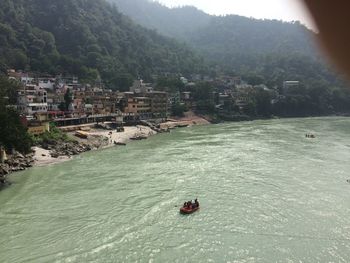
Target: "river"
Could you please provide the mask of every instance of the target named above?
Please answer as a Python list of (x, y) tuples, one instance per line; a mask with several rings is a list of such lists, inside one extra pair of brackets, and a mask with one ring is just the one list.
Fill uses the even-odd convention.
[[(0, 263), (32, 262), (258, 262), (350, 262), (350, 184), (346, 182), (350, 177), (350, 118), (329, 118), (317, 118), (270, 120), (202, 126), (179, 129), (169, 134), (160, 134), (145, 141), (133, 142), (124, 147), (119, 147), (83, 154), (68, 162), (46, 167), (39, 167), (11, 176), (12, 186), (0, 192)], [(179, 207), (184, 201), (197, 197), (201, 204), (201, 209), (190, 216), (179, 215)], [(307, 132), (316, 134), (315, 139), (304, 138)]]

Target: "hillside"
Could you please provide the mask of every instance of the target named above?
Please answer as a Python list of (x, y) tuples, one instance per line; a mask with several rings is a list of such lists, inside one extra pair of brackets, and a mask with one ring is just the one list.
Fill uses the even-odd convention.
[(195, 30), (208, 24), (211, 18), (211, 16), (201, 11), (194, 7), (188, 6), (171, 9), (164, 6), (156, 2), (152, 2), (147, 0), (107, 0), (110, 2), (115, 4), (121, 12), (130, 17), (136, 22), (148, 28), (157, 30), (160, 33), (167, 36), (183, 40), (186, 40), (189, 35)]
[(254, 79), (271, 86), (280, 86), (283, 80), (290, 79), (298, 79), (306, 85), (314, 85), (317, 81), (323, 85), (342, 85), (336, 76), (328, 69), (320, 55), (312, 39), (314, 33), (298, 22), (290, 23), (274, 20), (259, 20), (235, 15), (221, 16), (211, 16), (193, 7), (184, 7), (171, 9), (154, 2), (146, 0), (108, 0), (115, 3), (120, 10), (138, 23), (173, 37), (188, 44), (220, 71), (239, 74), (248, 79)]
[(195, 47), (204, 50), (212, 56), (217, 52), (221, 53), (226, 50), (227, 53), (244, 53), (289, 52), (295, 52), (311, 56), (315, 55), (314, 46), (310, 38), (313, 33), (298, 22), (290, 23), (274, 20), (261, 20), (234, 15), (220, 16), (211, 16), (193, 7), (189, 6), (174, 8), (169, 8), (158, 3), (148, 0), (108, 0), (117, 6), (120, 11), (130, 17), (136, 22), (148, 28), (155, 29), (161, 33), (179, 39), (184, 39)]
[(147, 80), (153, 74), (160, 74), (165, 72), (186, 74), (201, 70), (203, 63), (186, 45), (180, 44), (169, 38), (161, 36), (153, 30), (149, 30), (135, 24), (104, 0), (0, 0), (0, 61), (1, 69), (12, 68), (43, 72), (52, 74), (63, 73), (78, 75), (84, 82), (91, 82), (101, 77), (109, 87), (122, 89), (128, 86), (132, 77), (140, 76)]
[(218, 59), (222, 60), (227, 58), (227, 53), (234, 56), (252, 54), (256, 55), (267, 54), (295, 54), (304, 55), (312, 57), (316, 56), (315, 49), (311, 39), (311, 32), (306, 28), (297, 22), (295, 23), (289, 23), (273, 20), (260, 20), (233, 15), (222, 17), (213, 17), (208, 25), (197, 29), (188, 40), (192, 45), (200, 49), (208, 56), (212, 59)]

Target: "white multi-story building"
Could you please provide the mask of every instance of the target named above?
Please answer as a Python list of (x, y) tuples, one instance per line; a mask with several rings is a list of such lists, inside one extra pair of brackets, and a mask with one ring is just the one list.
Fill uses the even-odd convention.
[(21, 76), (21, 83), (25, 85), (30, 84), (34, 82), (34, 78), (32, 77), (26, 76), (22, 75), (24, 76)]
[(17, 109), (22, 113), (23, 113), (27, 116), (32, 116), (36, 114), (37, 113), (47, 113), (48, 109), (48, 104), (46, 103), (29, 103), (25, 104), (19, 104), (17, 105)]
[(38, 86), (43, 89), (49, 90), (53, 90), (55, 87), (55, 79), (47, 78), (39, 78), (38, 81)]
[(36, 113), (45, 113), (48, 111), (47, 96), (47, 91), (34, 84), (27, 84), (24, 89), (18, 92), (17, 106), (18, 110), (27, 115), (33, 115)]
[(48, 104), (46, 103), (28, 103), (26, 109), (26, 114), (29, 115), (35, 115), (37, 113), (47, 113), (48, 109)]
[(153, 87), (148, 83), (144, 83), (142, 79), (134, 81), (132, 88), (131, 86), (130, 88), (130, 92), (139, 93), (149, 93), (153, 91)]

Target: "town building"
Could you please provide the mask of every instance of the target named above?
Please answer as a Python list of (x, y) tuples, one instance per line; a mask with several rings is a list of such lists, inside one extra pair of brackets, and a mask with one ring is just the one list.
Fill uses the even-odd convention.
[(50, 126), (49, 117), (47, 113), (37, 113), (34, 118), (27, 120), (29, 119), (25, 117), (22, 119), (22, 123), (27, 127), (29, 133), (33, 135), (40, 135), (46, 132), (50, 132)]
[(151, 109), (152, 117), (157, 118), (163, 118), (167, 117), (168, 107), (168, 94), (167, 92), (157, 91), (151, 91), (153, 92), (146, 93), (145, 96), (149, 98), (150, 98)]
[(150, 83), (146, 83), (141, 79), (139, 80), (135, 80), (133, 84), (130, 88), (130, 92), (139, 93), (148, 93), (153, 91), (153, 88)]
[(56, 79), (54, 78), (39, 78), (38, 81), (38, 86), (43, 89), (50, 90), (54, 90), (55, 86)]
[(151, 98), (147, 97), (138, 97), (133, 95), (135, 94), (126, 94), (127, 96), (127, 105), (124, 110), (124, 112), (130, 115), (141, 118), (142, 119), (146, 118), (150, 118), (152, 114), (151, 111)]
[(26, 116), (31, 116), (38, 113), (47, 113), (48, 109), (47, 98), (47, 91), (34, 84), (25, 84), (23, 90), (18, 91), (17, 104), (17, 108), (20, 112), (21, 113), (28, 115)]
[[(23, 87), (18, 93), (18, 96), (16, 108), (25, 116), (28, 121), (37, 120), (37, 115), (46, 115), (48, 119), (56, 122), (60, 125), (88, 122), (97, 118), (109, 119), (113, 117), (115, 119), (124, 116), (129, 116), (133, 120), (156, 118), (166, 118), (168, 113), (169, 97), (167, 92), (159, 91), (155, 91), (150, 83), (146, 83), (142, 80), (136, 80), (130, 88), (130, 92), (115, 92), (102, 87), (102, 82), (97, 86), (81, 85), (76, 77), (67, 78), (60, 76), (55, 78), (48, 76), (35, 77), (29, 73), (25, 73), (13, 71), (9, 71), (9, 77), (17, 80), (21, 82)], [(70, 93), (70, 102), (67, 106), (67, 92)], [(34, 133), (39, 132), (39, 128), (31, 128)], [(38, 123), (34, 123), (32, 126), (39, 127)]]

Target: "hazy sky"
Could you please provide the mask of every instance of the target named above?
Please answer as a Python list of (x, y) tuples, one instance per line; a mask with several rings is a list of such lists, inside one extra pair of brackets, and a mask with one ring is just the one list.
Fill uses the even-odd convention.
[(260, 18), (277, 19), (287, 21), (298, 20), (310, 27), (315, 28), (305, 9), (300, 0), (155, 0), (170, 7), (188, 5), (192, 5), (210, 14), (220, 15), (229, 14), (236, 14), (249, 17)]

